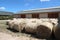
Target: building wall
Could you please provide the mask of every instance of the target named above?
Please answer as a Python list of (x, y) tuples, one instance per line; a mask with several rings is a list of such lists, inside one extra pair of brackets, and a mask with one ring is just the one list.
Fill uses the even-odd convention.
[(48, 18), (48, 13), (40, 13), (39, 16), (39, 18)]
[(25, 14), (21, 14), (15, 15), (16, 19), (17, 17), (20, 18), (56, 18), (60, 17), (60, 13), (58, 14), (59, 13), (54, 13), (50, 12), (52, 13), (37, 13)]
[(26, 15), (25, 14), (21, 14), (21, 18), (26, 18)]
[(32, 17), (33, 18), (39, 18), (39, 14), (37, 13), (34, 14), (33, 12)]
[(21, 18), (21, 15), (18, 14), (18, 18)]
[(32, 18), (32, 15), (30, 14), (26, 14), (26, 18)]

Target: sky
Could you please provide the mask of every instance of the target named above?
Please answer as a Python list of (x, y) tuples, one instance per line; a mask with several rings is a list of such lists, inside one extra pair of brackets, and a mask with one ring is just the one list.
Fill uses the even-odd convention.
[(15, 12), (26, 10), (36, 9), (40, 8), (44, 8), (55, 7), (60, 6), (60, 0), (0, 0), (0, 11), (4, 11)]

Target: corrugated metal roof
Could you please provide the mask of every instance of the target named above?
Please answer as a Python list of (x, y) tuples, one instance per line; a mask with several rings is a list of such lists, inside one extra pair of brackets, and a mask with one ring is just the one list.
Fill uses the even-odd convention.
[(21, 14), (30, 13), (36, 13), (47, 12), (60, 12), (60, 6), (58, 7), (57, 7), (45, 8), (36, 9), (30, 10), (26, 10), (18, 12), (17, 13), (17, 14)]

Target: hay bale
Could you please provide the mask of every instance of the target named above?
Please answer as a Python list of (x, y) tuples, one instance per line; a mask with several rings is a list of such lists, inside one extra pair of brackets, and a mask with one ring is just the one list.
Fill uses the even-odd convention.
[(58, 21), (59, 20), (54, 18), (53, 20), (51, 17), (50, 21), (54, 24), (52, 25), (57, 25), (58, 23), (57, 24)]
[(37, 36), (41, 38), (49, 38), (50, 37), (52, 33), (52, 29), (53, 27), (52, 23), (48, 22), (44, 22), (40, 24), (37, 28)]
[(25, 26), (25, 19), (19, 19), (15, 22), (14, 23), (13, 29), (17, 30), (17, 31), (21, 32)]
[(8, 25), (10, 29), (11, 28), (12, 30), (14, 22), (12, 21), (10, 21)]
[(14, 22), (18, 20), (13, 20), (9, 21), (9, 25), (8, 23), (9, 28), (13, 29), (14, 23)]
[(12, 20), (7, 20), (6, 23), (6, 25), (9, 25), (9, 22)]
[(36, 32), (37, 24), (38, 26), (37, 22), (37, 19), (27, 19), (26, 22), (25, 31), (31, 33), (35, 33)]
[(53, 29), (54, 31), (54, 29), (58, 24), (58, 19), (54, 19), (56, 18), (52, 19), (51, 17), (51, 20), (50, 18), (51, 22), (53, 25), (54, 26)]
[(54, 34), (57, 40), (58, 38), (60, 40), (60, 23), (58, 23), (57, 26), (54, 27)]
[(52, 20), (52, 18), (50, 19), (52, 24), (53, 24), (52, 36), (54, 36), (55, 38), (54, 31), (58, 24), (58, 19), (53, 18)]
[(50, 22), (50, 19), (48, 18), (41, 18), (39, 19), (43, 22)]
[(14, 22), (13, 29), (17, 31), (19, 31), (19, 22)]

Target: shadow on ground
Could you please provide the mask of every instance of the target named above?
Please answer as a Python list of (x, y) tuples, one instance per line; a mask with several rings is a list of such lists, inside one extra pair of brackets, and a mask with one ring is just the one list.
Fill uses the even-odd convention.
[(14, 29), (8, 28), (7, 28), (9, 30), (15, 33), (20, 32), (15, 30)]

